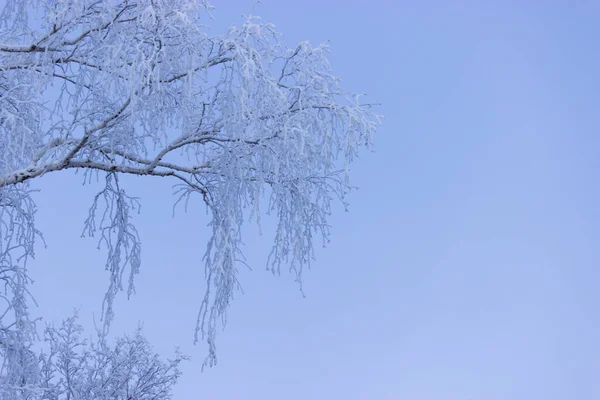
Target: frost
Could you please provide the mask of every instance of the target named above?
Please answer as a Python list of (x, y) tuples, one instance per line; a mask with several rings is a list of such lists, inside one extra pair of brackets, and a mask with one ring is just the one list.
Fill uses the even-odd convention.
[[(287, 49), (272, 25), (253, 17), (222, 35), (209, 35), (201, 23), (211, 8), (206, 2), (191, 0), (61, 1), (9, 0), (0, 17), (0, 190), (2, 222), (0, 241), (21, 240), (18, 249), (5, 244), (0, 255), (1, 268), (17, 268), (12, 253), (20, 250), (32, 257), (33, 240), (38, 234), (33, 223), (35, 205), (26, 193), (30, 180), (48, 173), (71, 169), (106, 174), (106, 186), (93, 200), (84, 232), (88, 237), (98, 233), (101, 246), (106, 249), (109, 286), (103, 305), (104, 332), (108, 330), (113, 314), (113, 299), (123, 288), (124, 274), (128, 274), (128, 295), (133, 294), (134, 278), (141, 268), (141, 244), (131, 216), (140, 206), (119, 184), (119, 175), (171, 178), (175, 185), (176, 202), (200, 201), (207, 207), (211, 237), (198, 264), (204, 267), (207, 287), (199, 310), (195, 338), (206, 340), (210, 351), (204, 365), (216, 364), (215, 335), (239, 286), (238, 266), (243, 263), (241, 227), (245, 220), (244, 208), (248, 206), (259, 225), (261, 212), (273, 213), (278, 221), (267, 268), (277, 275), (286, 266), (299, 282), (314, 256), (313, 245), (329, 242), (328, 219), (333, 201), (345, 202), (350, 188), (349, 165), (362, 147), (369, 146), (380, 119), (354, 96), (342, 89), (327, 60), (328, 46), (312, 46), (308, 41)], [(38, 10), (43, 17), (41, 28), (32, 28), (22, 14), (27, 10)], [(265, 192), (269, 203), (260, 204)], [(47, 101), (58, 88), (56, 99)], [(10, 230), (15, 223), (21, 231)]]

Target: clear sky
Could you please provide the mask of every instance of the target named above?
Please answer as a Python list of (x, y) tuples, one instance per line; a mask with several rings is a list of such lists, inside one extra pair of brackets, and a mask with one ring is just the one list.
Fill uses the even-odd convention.
[[(384, 103), (378, 111), (387, 117), (375, 140), (375, 152), (367, 152), (353, 165), (353, 183), (361, 188), (351, 196), (350, 214), (338, 208), (332, 219), (332, 244), (317, 251), (317, 260), (305, 275), (303, 299), (291, 276), (274, 277), (263, 270), (272, 236), (247, 229), (246, 252), (254, 270), (241, 272), (245, 294), (236, 295), (225, 331), (218, 336), (218, 367), (200, 373), (206, 345), (192, 346), (195, 317), (204, 289), (201, 258), (208, 236), (207, 219), (201, 206), (171, 218), (172, 195), (169, 181), (129, 179), (129, 194), (142, 197), (142, 214), (135, 220), (144, 242), (142, 271), (137, 280), (138, 293), (131, 301), (119, 300), (113, 332), (130, 332), (143, 320), (146, 336), (164, 356), (177, 345), (192, 357), (176, 390), (174, 400), (203, 399), (219, 400), (254, 399), (548, 400), (600, 398), (600, 268), (600, 58), (598, 50), (600, 8), (589, 1), (540, 2), (382, 1), (264, 1), (253, 12), (276, 25), (289, 46), (306, 39), (316, 43), (330, 41), (332, 66), (348, 90), (367, 93), (367, 101)], [(81, 187), (81, 178), (68, 172), (44, 177), (38, 181), (39, 227), (45, 232), (48, 249), (39, 248), (32, 273), (36, 282), (32, 289), (41, 306), (33, 312), (53, 321), (68, 316), (73, 306), (81, 307), (82, 322), (90, 329), (93, 312), (97, 317), (108, 277), (103, 268), (105, 253), (96, 249), (96, 241), (79, 238), (95, 187)], [(215, 0), (215, 34), (250, 12), (254, 2)]]

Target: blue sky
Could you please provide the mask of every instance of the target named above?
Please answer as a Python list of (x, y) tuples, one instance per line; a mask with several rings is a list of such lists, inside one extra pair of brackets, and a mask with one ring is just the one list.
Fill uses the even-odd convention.
[[(207, 218), (201, 205), (171, 219), (172, 196), (169, 181), (128, 180), (129, 194), (142, 197), (142, 214), (135, 220), (144, 242), (142, 271), (137, 280), (138, 293), (131, 301), (119, 300), (114, 332), (130, 332), (143, 320), (146, 336), (166, 356), (177, 345), (192, 357), (176, 390), (174, 399), (268, 399), (544, 400), (600, 398), (599, 292), (600, 226), (600, 112), (600, 59), (597, 48), (599, 8), (589, 2), (514, 2), (270, 1), (255, 6), (254, 13), (275, 24), (290, 46), (301, 40), (331, 43), (331, 64), (348, 90), (367, 93), (366, 100), (383, 103), (379, 110), (386, 118), (375, 139), (375, 151), (365, 152), (352, 168), (353, 183), (361, 188), (351, 196), (350, 214), (338, 208), (332, 219), (332, 244), (317, 251), (317, 260), (304, 276), (305, 299), (289, 274), (276, 278), (263, 270), (271, 238), (250, 227), (246, 234), (246, 253), (254, 270), (241, 272), (245, 294), (236, 295), (226, 330), (218, 336), (218, 367), (199, 373), (206, 346), (191, 344), (195, 317), (204, 289), (201, 258), (208, 235)], [(96, 250), (96, 241), (79, 238), (95, 188), (81, 186), (81, 178), (68, 172), (38, 179), (39, 226), (46, 235), (48, 249), (39, 249), (31, 272), (36, 282), (32, 290), (41, 306), (35, 312), (52, 321), (68, 316), (72, 307), (81, 307), (81, 320), (90, 329), (93, 312), (97, 317), (108, 278), (103, 269), (104, 252)], [(215, 34), (251, 11), (253, 1), (215, 1)]]

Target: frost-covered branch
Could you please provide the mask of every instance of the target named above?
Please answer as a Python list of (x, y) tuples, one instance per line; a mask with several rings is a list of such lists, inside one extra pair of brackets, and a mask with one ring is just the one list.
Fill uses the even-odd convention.
[[(106, 174), (105, 188), (95, 197), (86, 224), (86, 235), (97, 233), (108, 254), (106, 266), (110, 276), (103, 314), (106, 329), (111, 321), (113, 298), (122, 290), (125, 271), (129, 270), (128, 293), (133, 291), (133, 278), (141, 266), (141, 244), (133, 223), (133, 213), (139, 210), (137, 200), (127, 195), (119, 180), (119, 175), (154, 176), (173, 180), (177, 202), (198, 199), (207, 207), (211, 236), (202, 259), (206, 278), (205, 294), (198, 315), (196, 340), (203, 338), (209, 345), (208, 366), (216, 362), (215, 334), (239, 286), (237, 268), (243, 261), (241, 227), (248, 218), (246, 208), (259, 224), (261, 212), (273, 213), (278, 220), (267, 268), (275, 274), (287, 266), (301, 284), (302, 273), (311, 263), (315, 241), (329, 242), (328, 220), (334, 200), (346, 205), (346, 195), (350, 191), (349, 166), (362, 147), (369, 146), (380, 119), (358, 97), (343, 90), (327, 61), (328, 48), (304, 42), (287, 49), (272, 25), (253, 17), (220, 35), (208, 35), (202, 23), (210, 6), (201, 0), (131, 0), (113, 1), (67, 0), (58, 2), (10, 0), (0, 15), (0, 196), (25, 187), (42, 175), (72, 169)], [(38, 9), (43, 17), (41, 26), (33, 27), (23, 15), (30, 6)]]
[(139, 329), (131, 336), (120, 336), (111, 346), (103, 334), (99, 333), (97, 340), (92, 342), (82, 339), (83, 328), (77, 323), (77, 314), (63, 321), (58, 327), (49, 324), (44, 331), (44, 344), (45, 350), (38, 354), (29, 347), (19, 347), (0, 341), (0, 359), (18, 358), (22, 367), (18, 375), (13, 371), (0, 371), (0, 399), (5, 400), (27, 399), (33, 400), (170, 400), (172, 387), (176, 384), (181, 374), (178, 366), (188, 358), (176, 352), (174, 358), (163, 360), (152, 349)]
[[(0, 191), (0, 388), (6, 388), (16, 385), (22, 388), (19, 393), (27, 393), (37, 382), (27, 377), (36, 376), (37, 366), (30, 349), (37, 338), (34, 320), (30, 316), (28, 303), (32, 298), (27, 287), (31, 281), (27, 269), (27, 261), (34, 256), (35, 238), (41, 238), (41, 234), (35, 227), (34, 219), (36, 208), (26, 184), (9, 186)], [(0, 399), (17, 397), (3, 397), (2, 389), (0, 389)]]

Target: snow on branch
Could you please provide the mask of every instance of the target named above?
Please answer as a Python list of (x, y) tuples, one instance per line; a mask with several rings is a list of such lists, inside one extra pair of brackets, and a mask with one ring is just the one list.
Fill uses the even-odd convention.
[[(125, 0), (108, 1), (70, 0), (58, 2), (11, 0), (0, 16), (0, 196), (45, 174), (72, 169), (106, 173), (106, 188), (94, 198), (85, 230), (89, 236), (97, 230), (108, 250), (107, 267), (111, 277), (102, 312), (108, 328), (111, 319), (113, 299), (122, 288), (122, 273), (129, 267), (128, 293), (133, 291), (133, 277), (141, 266), (139, 238), (130, 218), (139, 205), (119, 185), (119, 174), (172, 179), (176, 186), (177, 202), (197, 199), (207, 205), (212, 233), (203, 258), (207, 286), (198, 317), (196, 340), (203, 338), (210, 345), (206, 365), (216, 364), (215, 334), (239, 286), (237, 266), (243, 262), (241, 226), (244, 222), (244, 207), (249, 204), (259, 223), (262, 210), (261, 199), (264, 192), (271, 194), (264, 209), (277, 215), (278, 222), (267, 268), (277, 274), (286, 265), (300, 283), (303, 271), (312, 261), (315, 240), (329, 242), (329, 217), (333, 200), (346, 204), (346, 194), (350, 191), (349, 166), (362, 147), (369, 146), (381, 119), (357, 98), (342, 89), (327, 60), (328, 46), (312, 46), (308, 41), (287, 49), (272, 25), (252, 17), (221, 35), (210, 35), (201, 23), (211, 6), (199, 0)], [(36, 8), (42, 15), (43, 27), (33, 29), (15, 11), (26, 4)], [(100, 200), (105, 210), (97, 227), (95, 222)]]
[(21, 399), (73, 399), (108, 400), (170, 400), (172, 387), (176, 384), (181, 374), (179, 369), (181, 362), (189, 359), (176, 351), (172, 359), (163, 360), (153, 350), (143, 335), (140, 327), (130, 336), (119, 336), (111, 346), (100, 331), (97, 340), (91, 342), (82, 338), (83, 328), (77, 322), (77, 313), (57, 326), (48, 325), (44, 331), (44, 342), (46, 349), (38, 354), (29, 347), (19, 347), (0, 340), (0, 354), (6, 359), (16, 359), (21, 368), (9, 370), (10, 374), (0, 374), (0, 399), (12, 400)]

